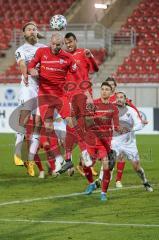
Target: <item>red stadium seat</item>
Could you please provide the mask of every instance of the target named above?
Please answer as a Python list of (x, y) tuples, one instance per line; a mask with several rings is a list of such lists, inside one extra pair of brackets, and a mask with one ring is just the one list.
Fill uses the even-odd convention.
[(136, 31), (139, 35), (137, 42), (137, 47), (132, 49), (130, 55), (126, 58), (124, 60), (123, 64), (118, 67), (116, 74), (121, 82), (125, 82), (129, 80), (131, 82), (140, 82), (138, 81), (146, 82), (150, 80), (151, 82), (155, 81), (159, 82), (159, 78), (153, 77), (159, 74), (159, 0), (142, 0), (138, 5), (136, 9), (135, 9), (130, 17), (128, 17), (127, 21), (123, 26), (122, 24), (121, 30), (131, 29), (132, 27), (136, 29)]
[[(33, 0), (35, 1), (30, 0), (26, 1), (18, 0), (17, 1), (13, 0), (0, 0), (0, 28), (3, 27), (4, 29), (4, 21), (5, 23), (5, 28), (8, 28), (12, 30), (14, 28), (20, 29), (21, 28), (23, 23), (26, 22), (33, 20), (42, 25), (46, 24), (49, 25), (49, 21), (52, 15), (58, 13), (64, 14), (64, 13), (71, 5), (75, 0), (64, 0), (61, 5), (61, 0), (53, 0), (55, 1), (49, 0)], [(0, 41), (0, 43), (3, 49), (8, 45), (9, 45), (10, 37), (5, 39), (6, 43), (4, 45), (4, 40), (1, 36)]]

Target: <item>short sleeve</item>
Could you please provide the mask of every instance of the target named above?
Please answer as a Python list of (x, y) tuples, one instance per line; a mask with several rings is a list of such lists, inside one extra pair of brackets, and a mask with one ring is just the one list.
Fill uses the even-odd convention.
[(17, 62), (18, 64), (20, 60), (25, 60), (25, 56), (22, 50), (21, 49), (17, 49), (15, 52), (16, 63)]

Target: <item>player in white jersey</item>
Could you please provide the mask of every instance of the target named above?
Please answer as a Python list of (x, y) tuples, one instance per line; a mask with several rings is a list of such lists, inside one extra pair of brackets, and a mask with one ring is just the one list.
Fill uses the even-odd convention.
[(21, 152), (23, 140), (24, 140), (26, 123), (28, 123), (31, 113), (32, 113), (34, 117), (34, 121), (35, 125), (31, 141), (28, 158), (27, 164), (28, 174), (34, 176), (33, 166), (34, 154), (37, 151), (39, 134), (37, 134), (41, 126), (41, 119), (38, 113), (37, 106), (38, 79), (28, 75), (27, 66), (29, 62), (34, 56), (37, 49), (46, 45), (38, 43), (38, 38), (41, 38), (41, 36), (38, 32), (36, 24), (33, 22), (29, 22), (23, 26), (23, 31), (24, 37), (26, 42), (16, 50), (15, 54), (16, 60), (21, 72), (22, 76), (22, 80), (20, 85), (19, 96), (20, 111), (19, 112), (19, 124), (24, 131), (22, 132), (17, 132), (16, 137), (15, 150), (14, 161), (17, 166), (25, 165), (21, 159)]
[[(121, 92), (117, 92), (116, 96), (117, 104), (119, 112), (119, 121), (120, 125), (124, 130), (123, 134), (115, 133), (112, 141), (112, 147), (116, 152), (118, 161), (124, 161), (124, 159), (126, 159), (130, 160), (134, 169), (143, 182), (144, 188), (148, 191), (153, 191), (152, 187), (151, 186), (148, 182), (145, 175), (144, 170), (141, 166), (140, 163), (138, 151), (137, 147), (136, 142), (135, 132), (140, 130), (143, 128), (143, 124), (136, 111), (132, 108), (126, 105), (126, 97), (125, 93)], [(122, 187), (122, 184), (119, 186)]]

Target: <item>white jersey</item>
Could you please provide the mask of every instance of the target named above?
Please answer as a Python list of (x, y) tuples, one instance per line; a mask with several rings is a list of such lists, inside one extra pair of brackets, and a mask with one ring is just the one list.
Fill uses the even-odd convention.
[[(28, 43), (25, 43), (16, 50), (15, 55), (17, 63), (21, 60), (24, 60), (27, 66), (30, 61), (31, 61), (35, 54), (37, 50), (38, 49), (42, 47), (46, 47), (46, 45), (39, 43), (34, 44), (36, 45), (32, 45)], [(37, 78), (34, 78), (30, 76), (28, 76), (28, 85), (38, 86), (36, 85), (38, 85)], [(23, 77), (22, 75), (22, 80), (21, 84), (25, 86), (23, 81)]]
[(120, 135), (117, 133), (114, 134), (114, 139), (115, 137), (117, 141), (126, 142), (132, 142), (135, 137), (135, 131), (138, 131), (142, 129), (143, 127), (143, 125), (140, 118), (139, 117), (136, 111), (131, 107), (127, 106), (123, 108), (118, 108), (119, 112), (119, 124), (121, 127), (125, 127), (125, 128), (129, 129), (129, 132), (124, 134), (120, 134)]
[(141, 130), (143, 127), (143, 125), (137, 113), (132, 107), (127, 106), (123, 108), (119, 108), (119, 122), (120, 126), (129, 129), (129, 132), (122, 134), (115, 133), (112, 140), (111, 144), (112, 150), (113, 148), (116, 152), (118, 157), (121, 153), (122, 154), (126, 155), (127, 158), (134, 161), (139, 160), (139, 157), (137, 148), (136, 144), (135, 131)]

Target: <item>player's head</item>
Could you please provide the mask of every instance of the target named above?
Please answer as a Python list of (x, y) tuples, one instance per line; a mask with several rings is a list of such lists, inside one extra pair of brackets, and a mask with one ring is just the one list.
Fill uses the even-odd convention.
[(77, 39), (74, 33), (70, 32), (69, 32), (65, 35), (64, 39), (65, 45), (68, 52), (74, 52), (77, 48)]
[(119, 90), (116, 94), (116, 102), (118, 106), (124, 107), (126, 103), (126, 94), (124, 92), (120, 91)]
[(107, 82), (104, 81), (101, 85), (101, 98), (104, 100), (110, 99), (108, 98), (110, 97), (112, 93), (112, 89), (111, 85)]
[(32, 22), (30, 22), (26, 23), (23, 27), (23, 31), (24, 37), (26, 41), (27, 42), (33, 45), (37, 43), (38, 39), (38, 32), (36, 23)]
[(56, 32), (52, 34), (50, 44), (51, 51), (56, 55), (57, 55), (63, 46), (64, 43), (63, 38), (63, 37), (60, 33)]
[(112, 89), (112, 93), (114, 93), (117, 85), (116, 81), (113, 77), (109, 77), (104, 81), (107, 82), (111, 85)]

